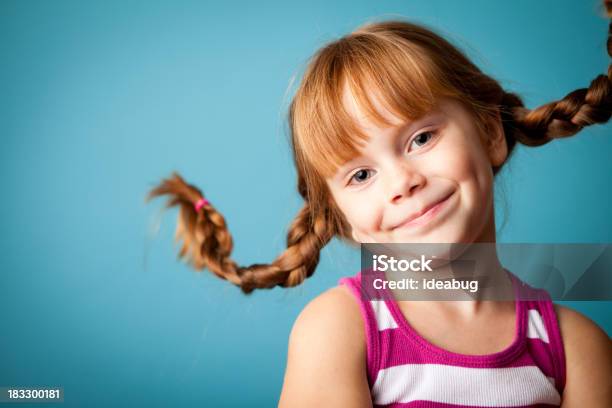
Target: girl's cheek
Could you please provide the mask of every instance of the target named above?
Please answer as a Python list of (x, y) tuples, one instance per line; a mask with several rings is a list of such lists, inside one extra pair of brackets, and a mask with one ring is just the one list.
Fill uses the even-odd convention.
[(433, 158), (432, 162), (436, 168), (436, 173), (443, 177), (453, 179), (454, 181), (461, 182), (465, 181), (471, 178), (475, 172), (473, 160), (466, 145), (460, 143), (455, 144), (448, 144), (440, 146)]
[(376, 193), (373, 191), (370, 193), (353, 200), (351, 207), (353, 208), (352, 214), (354, 225), (358, 227), (360, 230), (373, 232), (377, 230), (379, 221), (381, 218), (381, 196), (376, 197)]
[(368, 213), (369, 209), (367, 198), (360, 195), (346, 195), (338, 200), (338, 204), (346, 219), (354, 228), (363, 229), (364, 224), (369, 218)]

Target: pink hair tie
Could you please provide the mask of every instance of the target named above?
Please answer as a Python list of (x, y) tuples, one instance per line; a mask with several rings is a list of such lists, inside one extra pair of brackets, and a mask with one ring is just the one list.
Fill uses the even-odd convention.
[(195, 208), (196, 212), (199, 212), (204, 205), (209, 204), (209, 201), (202, 197), (195, 203)]

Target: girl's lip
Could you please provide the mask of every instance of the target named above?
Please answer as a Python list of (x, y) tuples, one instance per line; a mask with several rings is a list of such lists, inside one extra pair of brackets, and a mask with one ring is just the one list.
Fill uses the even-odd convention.
[(448, 201), (450, 197), (452, 197), (454, 193), (451, 194), (425, 211), (422, 215), (419, 216), (401, 224), (396, 227), (397, 228), (413, 227), (426, 224), (428, 222), (437, 215)]

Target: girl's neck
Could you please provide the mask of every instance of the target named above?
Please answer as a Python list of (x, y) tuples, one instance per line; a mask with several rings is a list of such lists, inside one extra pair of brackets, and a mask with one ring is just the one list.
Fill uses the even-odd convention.
[[(432, 245), (432, 251), (446, 254), (451, 261), (434, 263), (431, 271), (417, 272), (387, 273), (387, 277), (393, 274), (393, 279), (411, 278), (418, 282), (420, 289), (416, 291), (411, 290), (391, 289), (395, 300), (411, 308), (418, 308), (422, 307), (430, 311), (436, 310), (441, 314), (458, 316), (467, 320), (476, 316), (487, 310), (511, 307), (508, 303), (514, 301), (514, 289), (511, 277), (501, 264), (499, 260), (496, 245), (495, 219), (492, 204), (486, 218), (486, 223), (480, 234), (469, 244)], [(426, 290), (423, 286), (425, 280), (442, 282), (454, 280), (468, 282), (478, 281), (478, 287), (477, 291), (472, 291), (473, 285), (467, 291), (468, 283), (461, 289), (442, 289)], [(407, 248), (407, 252), (414, 256), (413, 248)]]
[(419, 291), (415, 300), (410, 300), (410, 296), (405, 291), (393, 290), (395, 299), (404, 303), (414, 303), (414, 306), (423, 306), (429, 309), (434, 308), (445, 310), (450, 313), (461, 315), (468, 318), (477, 314), (482, 311), (484, 307), (496, 307), (498, 301), (514, 301), (514, 292), (512, 280), (508, 273), (500, 263), (496, 247), (496, 238), (494, 217), (491, 215), (482, 233), (472, 244), (456, 244), (455, 248), (463, 252), (449, 263), (433, 267), (433, 271), (408, 274), (422, 285), (423, 279), (428, 280), (448, 281), (454, 279), (461, 281), (478, 281), (478, 290), (474, 292), (463, 289), (444, 289), (432, 291)]
[[(478, 289), (475, 293), (464, 289), (443, 289), (424, 291), (419, 291), (414, 298), (419, 300), (410, 300), (405, 291), (392, 290), (394, 297), (401, 304), (405, 304), (408, 309), (423, 309), (430, 313), (435, 310), (437, 315), (449, 315), (467, 321), (482, 313), (499, 307), (506, 308), (508, 302), (514, 300), (514, 292), (512, 280), (506, 271), (501, 265), (496, 257), (492, 256), (488, 259), (480, 258), (470, 276), (463, 275), (455, 270), (451, 271), (447, 268), (439, 268), (427, 273), (426, 278), (423, 273), (418, 279), (420, 286), (426, 281), (435, 282), (443, 282), (455, 280), (460, 281), (478, 281)], [(495, 244), (485, 244), (490, 247)]]

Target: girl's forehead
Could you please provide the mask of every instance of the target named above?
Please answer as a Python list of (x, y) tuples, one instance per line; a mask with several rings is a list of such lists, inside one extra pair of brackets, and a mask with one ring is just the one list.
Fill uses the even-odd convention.
[(346, 171), (347, 167), (354, 165), (355, 161), (359, 161), (362, 157), (370, 155), (370, 149), (378, 149), (373, 146), (382, 146), (388, 143), (395, 143), (392, 141), (401, 134), (408, 133), (412, 134), (424, 126), (448, 124), (452, 122), (463, 128), (467, 129), (474, 118), (463, 104), (450, 98), (439, 98), (434, 106), (419, 117), (410, 119), (404, 119), (390, 111), (379, 99), (372, 98), (373, 105), (378, 108), (377, 114), (381, 115), (390, 124), (381, 126), (359, 103), (357, 99), (350, 92), (346, 91), (343, 94), (343, 103), (348, 114), (354, 119), (354, 123), (365, 137), (355, 147), (355, 154), (348, 158), (337, 166), (334, 172), (326, 177), (329, 183), (337, 182), (339, 177)]
[(345, 86), (342, 93), (342, 103), (344, 108), (356, 127), (360, 129), (364, 135), (369, 136), (374, 133), (385, 132), (392, 132), (397, 129), (402, 128), (407, 128), (425, 118), (432, 116), (447, 116), (456, 115), (458, 102), (454, 101), (449, 98), (440, 97), (436, 101), (429, 109), (424, 110), (422, 114), (413, 116), (408, 116), (404, 114), (397, 114), (385, 103), (385, 99), (381, 97), (379, 92), (371, 90), (366, 91), (365, 95), (368, 103), (364, 103), (362, 98), (357, 97), (350, 87)]
[(435, 109), (439, 100), (447, 95), (426, 87), (417, 81), (410, 81), (409, 89), (393, 82), (402, 89), (397, 89), (390, 83), (371, 76), (355, 76), (347, 75), (333, 86), (320, 89), (320, 93), (303, 101), (310, 101), (310, 104), (303, 103), (303, 108), (298, 110), (297, 120), (300, 138), (299, 143), (304, 154), (312, 168), (323, 178), (327, 178), (337, 173), (339, 168), (361, 155), (361, 149), (367, 145), (372, 135), (384, 132), (392, 132), (424, 117)]
[(364, 90), (361, 97), (356, 96), (355, 91), (348, 86), (344, 86), (342, 94), (342, 104), (348, 115), (352, 118), (355, 125), (360, 128), (366, 130), (386, 125), (388, 127), (399, 126), (405, 123), (405, 119), (392, 112), (392, 111), (384, 101), (379, 92), (372, 90)]

